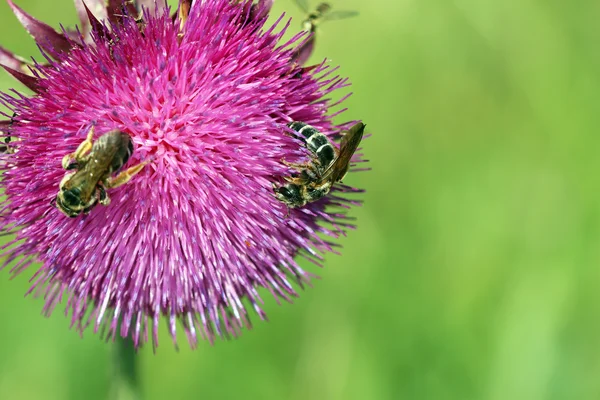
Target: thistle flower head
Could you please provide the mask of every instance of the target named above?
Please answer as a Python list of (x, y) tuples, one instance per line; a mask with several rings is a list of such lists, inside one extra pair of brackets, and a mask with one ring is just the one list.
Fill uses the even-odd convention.
[[(31, 292), (43, 294), (48, 315), (60, 302), (80, 332), (91, 324), (95, 331), (103, 330), (108, 337), (130, 336), (137, 346), (150, 339), (156, 346), (159, 321), (165, 316), (174, 341), (179, 320), (193, 347), (201, 336), (211, 341), (218, 336), (238, 334), (242, 327), (250, 327), (249, 308), (264, 319), (258, 288), (265, 288), (277, 297), (289, 300), (297, 294), (291, 282), (304, 285), (314, 276), (301, 268), (295, 259), (299, 254), (318, 264), (324, 252), (333, 251), (333, 245), (323, 237), (343, 235), (345, 214), (325, 207), (335, 205), (347, 208), (354, 203), (340, 195), (357, 190), (338, 184), (326, 198), (291, 210), (274, 196), (272, 183), (280, 183), (294, 171), (281, 160), (298, 163), (308, 161), (308, 151), (286, 126), (291, 121), (304, 121), (332, 138), (349, 125), (333, 126), (332, 102), (323, 97), (348, 83), (324, 63), (309, 68), (298, 65), (296, 57), (302, 45), (302, 33), (282, 44), (283, 29), (265, 25), (271, 2), (217, 0), (183, 1), (172, 14), (163, 2), (76, 1), (81, 22), (80, 29), (56, 31), (33, 18), (8, 0), (15, 14), (38, 43), (46, 59), (29, 63), (0, 48), (0, 64), (35, 93), (29, 97), (16, 91), (0, 94), (0, 101), (10, 109), (7, 120), (0, 123), (0, 131), (13, 138), (0, 161), (5, 201), (0, 212), (0, 230), (16, 237), (3, 247), (6, 260), (15, 275), (37, 262)], [(78, 148), (93, 127), (96, 138), (115, 129), (130, 136), (134, 149), (125, 167), (148, 162), (127, 184), (109, 190), (110, 206), (96, 205), (89, 214), (70, 219), (51, 204), (66, 173), (60, 161)]]

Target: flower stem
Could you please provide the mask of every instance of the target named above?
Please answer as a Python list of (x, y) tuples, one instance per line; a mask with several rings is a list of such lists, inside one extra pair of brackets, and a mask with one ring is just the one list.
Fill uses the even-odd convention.
[(135, 351), (132, 341), (128, 338), (123, 338), (119, 334), (114, 344), (113, 367), (112, 388), (111, 399), (118, 400), (137, 400), (141, 398), (139, 392), (136, 368)]

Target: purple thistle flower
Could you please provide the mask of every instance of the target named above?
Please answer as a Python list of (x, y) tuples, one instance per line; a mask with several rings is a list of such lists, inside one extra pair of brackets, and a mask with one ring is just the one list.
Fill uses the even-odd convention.
[[(305, 68), (293, 61), (299, 49), (308, 42), (301, 33), (286, 43), (279, 43), (290, 22), (281, 30), (264, 26), (272, 1), (263, 0), (256, 4), (226, 0), (183, 1), (172, 17), (164, 1), (127, 2), (94, 0), (75, 0), (82, 24), (78, 30), (57, 32), (29, 15), (7, 0), (18, 18), (40, 46), (46, 60), (29, 63), (0, 48), (0, 62), (6, 70), (33, 91), (34, 95), (0, 93), (0, 101), (12, 111), (0, 125), (0, 131), (13, 138), (0, 160), (6, 199), (0, 211), (0, 230), (16, 237), (4, 246), (5, 266), (11, 263), (14, 276), (39, 261), (30, 291), (45, 296), (45, 312), (49, 315), (58, 303), (64, 303), (73, 325), (81, 332), (90, 325), (113, 338), (117, 334), (131, 337), (137, 346), (148, 340), (150, 330), (153, 344), (158, 345), (157, 330), (162, 316), (167, 317), (170, 334), (175, 342), (177, 321), (181, 322), (192, 348), (201, 336), (211, 341), (217, 336), (237, 335), (242, 327), (251, 327), (247, 308), (253, 308), (262, 320), (266, 317), (260, 306), (259, 288), (267, 288), (275, 297), (290, 300), (298, 294), (290, 282), (307, 285), (314, 276), (300, 267), (294, 258), (300, 255), (319, 265), (325, 252), (334, 252), (335, 245), (324, 237), (339, 237), (349, 226), (346, 213), (325, 207), (338, 206), (347, 209), (360, 202), (346, 199), (344, 194), (361, 191), (337, 183), (329, 196), (300, 208), (289, 209), (275, 198), (272, 187), (294, 172), (281, 161), (308, 162), (309, 152), (285, 125), (294, 120), (309, 123), (332, 139), (354, 122), (334, 126), (332, 107), (338, 105), (323, 97), (349, 83), (325, 63)], [(129, 134), (135, 149), (126, 166), (151, 161), (126, 185), (110, 190), (110, 206), (97, 205), (89, 214), (70, 219), (51, 205), (65, 172), (60, 163), (64, 156), (76, 150), (93, 126), (97, 136), (115, 129)], [(143, 8), (143, 18), (136, 17)]]

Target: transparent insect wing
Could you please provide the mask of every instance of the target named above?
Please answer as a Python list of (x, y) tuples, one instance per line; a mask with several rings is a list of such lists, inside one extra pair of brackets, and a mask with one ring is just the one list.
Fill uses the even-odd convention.
[(295, 0), (296, 3), (304, 13), (309, 13), (309, 7), (308, 0)]
[(324, 13), (322, 20), (324, 21), (337, 20), (355, 17), (359, 15), (360, 14), (356, 11), (342, 10), (335, 10)]

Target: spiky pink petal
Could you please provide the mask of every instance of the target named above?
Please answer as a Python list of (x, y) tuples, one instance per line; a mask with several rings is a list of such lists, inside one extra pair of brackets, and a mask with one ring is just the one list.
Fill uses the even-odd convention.
[(1, 47), (0, 48), (0, 65), (5, 66), (14, 70), (16, 70), (24, 73), (29, 72), (28, 66), (29, 64), (22, 58), (16, 55)]
[(312, 54), (314, 47), (315, 42), (314, 35), (310, 35), (297, 49), (292, 57), (292, 60), (300, 65), (304, 65), (308, 60)]
[(40, 92), (40, 87), (38, 78), (33, 76), (27, 75), (21, 72), (3, 65), (1, 65), (5, 70), (24, 85), (28, 88), (35, 92)]
[(61, 57), (61, 53), (68, 53), (72, 48), (74, 44), (63, 34), (56, 32), (53, 28), (46, 24), (39, 21), (23, 11), (23, 10), (14, 4), (12, 0), (7, 0), (8, 3), (16, 17), (23, 26), (36, 41), (42, 49), (43, 49), (54, 58), (57, 59)]
[(90, 9), (84, 3), (84, 9), (86, 13), (87, 17), (87, 22), (91, 29), (95, 34), (98, 39), (108, 39), (110, 34), (108, 28), (103, 24), (101, 20), (97, 19)]
[(88, 17), (88, 11), (92, 13), (97, 20), (107, 20), (107, 14), (104, 0), (74, 0), (75, 6), (80, 23), (79, 28), (81, 34), (87, 44), (91, 41), (91, 28)]

